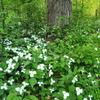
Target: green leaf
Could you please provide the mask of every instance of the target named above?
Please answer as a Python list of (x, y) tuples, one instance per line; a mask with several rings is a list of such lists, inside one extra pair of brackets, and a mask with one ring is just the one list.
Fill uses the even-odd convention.
[(28, 95), (28, 100), (38, 100), (37, 97), (30, 95), (29, 97)]
[(22, 100), (22, 97), (16, 95), (16, 93), (11, 93), (7, 96), (7, 100)]
[(30, 83), (32, 87), (37, 83), (37, 80), (34, 78), (32, 78), (29, 80), (29, 84)]

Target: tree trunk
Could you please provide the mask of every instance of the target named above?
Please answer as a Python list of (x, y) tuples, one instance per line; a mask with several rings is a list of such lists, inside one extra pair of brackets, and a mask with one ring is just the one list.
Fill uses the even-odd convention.
[(58, 25), (58, 26), (62, 26), (62, 27), (68, 24), (69, 24), (69, 19), (72, 13), (72, 4), (71, 0), (47, 0), (48, 15), (48, 24), (53, 26)]

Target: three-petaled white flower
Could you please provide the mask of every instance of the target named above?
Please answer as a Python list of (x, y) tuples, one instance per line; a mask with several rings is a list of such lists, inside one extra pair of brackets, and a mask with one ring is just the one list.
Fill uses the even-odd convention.
[(3, 90), (7, 90), (8, 88), (7, 83), (4, 83), (2, 87), (1, 85), (1, 89)]
[(36, 73), (36, 71), (29, 71), (30, 77), (34, 77), (34, 76)]
[(51, 78), (51, 83), (49, 84), (53, 85), (56, 81)]
[(2, 67), (1, 69), (0, 67), (0, 71), (3, 71)]
[(61, 92), (63, 93), (63, 96), (64, 100), (66, 100), (69, 95), (69, 93), (65, 91)]
[(38, 85), (41, 86), (45, 83), (42, 82), (38, 82)]
[(27, 53), (29, 54), (25, 55), (25, 59), (27, 59), (31, 60), (32, 58), (32, 54), (31, 53)]
[(43, 64), (39, 64), (37, 67), (37, 69), (44, 70), (45, 68), (44, 69), (45, 65)]
[(10, 79), (12, 80), (8, 80), (8, 82), (11, 86), (13, 84), (14, 80), (15, 79)]
[(79, 88), (81, 87), (76, 87), (76, 94), (79, 95), (82, 93), (83, 93), (83, 89)]
[(73, 78), (72, 82), (73, 84), (78, 81), (78, 76), (77, 75)]

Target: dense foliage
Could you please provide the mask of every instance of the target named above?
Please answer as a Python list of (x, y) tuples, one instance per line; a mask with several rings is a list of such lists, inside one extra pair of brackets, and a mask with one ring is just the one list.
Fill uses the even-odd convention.
[[(46, 18), (46, 6), (43, 0), (13, 0), (15, 1), (9, 0), (10, 1), (4, 0), (4, 8), (0, 13), (3, 19), (0, 20), (0, 100), (100, 100), (100, 42), (100, 19), (93, 16), (86, 15), (82, 17), (81, 12), (77, 18), (77, 13), (75, 14), (76, 9), (74, 5), (73, 12), (74, 16), (71, 19), (70, 24), (62, 29), (58, 27), (51, 28), (46, 25), (45, 16)], [(79, 11), (87, 9), (85, 8), (80, 8), (76, 10)], [(48, 32), (50, 37), (45, 37)], [(95, 9), (96, 7), (96, 1), (95, 3)], [(80, 0), (78, 2), (80, 5)], [(84, 5), (89, 6), (88, 4)]]

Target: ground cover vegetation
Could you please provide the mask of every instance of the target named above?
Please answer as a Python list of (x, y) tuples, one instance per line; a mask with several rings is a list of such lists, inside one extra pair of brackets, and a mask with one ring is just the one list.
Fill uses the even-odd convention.
[(47, 8), (45, 0), (0, 0), (0, 14), (0, 100), (100, 100), (100, 8), (100, 4), (99, 0), (72, 0), (72, 16), (66, 19), (69, 20), (68, 24), (62, 27), (58, 25), (52, 26), (48, 25), (47, 20)]

